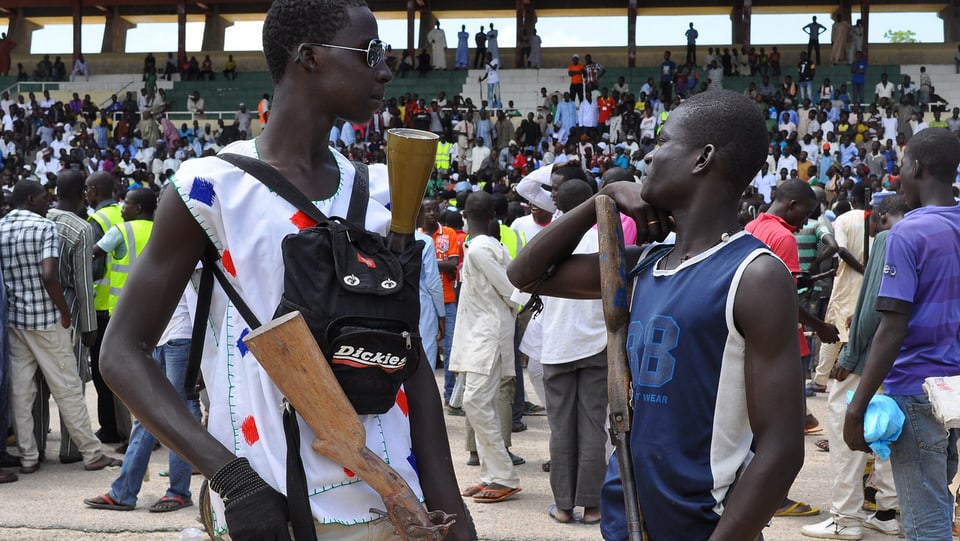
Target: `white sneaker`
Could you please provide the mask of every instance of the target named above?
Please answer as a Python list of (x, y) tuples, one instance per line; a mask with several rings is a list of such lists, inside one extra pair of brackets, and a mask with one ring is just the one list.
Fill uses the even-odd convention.
[(888, 520), (881, 520), (877, 518), (876, 514), (873, 514), (863, 521), (863, 525), (868, 528), (875, 530), (888, 535), (898, 535), (900, 532), (900, 526), (896, 518)]
[(819, 523), (802, 527), (801, 534), (805, 536), (810, 537), (825, 539), (859, 540), (864, 536), (861, 527), (857, 525), (844, 526), (837, 524), (835, 517), (831, 517)]

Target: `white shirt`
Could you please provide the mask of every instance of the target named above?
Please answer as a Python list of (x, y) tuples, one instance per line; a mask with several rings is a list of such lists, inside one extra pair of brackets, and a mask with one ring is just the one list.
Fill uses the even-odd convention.
[[(542, 342), (540, 359), (543, 364), (560, 364), (585, 358), (603, 351), (607, 345), (607, 334), (603, 316), (602, 301), (598, 299), (586, 300), (565, 299), (543, 296), (544, 309), (540, 317), (542, 321)], [(584, 235), (573, 253), (578, 254), (595, 253), (599, 251), (599, 238), (597, 229), (590, 229)]]
[(457, 325), (454, 332), (449, 369), (456, 372), (472, 372), (491, 376), (498, 369), (502, 378), (514, 374), (514, 351), (513, 347), (516, 305), (510, 298), (515, 288), (507, 278), (506, 269), (511, 260), (507, 249), (498, 241), (486, 234), (471, 239), (464, 244), (464, 262), (461, 272), (462, 283), (457, 313)]
[(769, 172), (765, 175), (759, 172), (754, 179), (753, 184), (759, 194), (763, 196), (765, 202), (768, 203), (772, 202), (771, 196), (772, 188), (777, 185), (777, 176)]
[(499, 83), (499, 59), (495, 57), (485, 64), (486, 76), (486, 82), (489, 84)]
[(470, 174), (476, 174), (479, 170), (484, 159), (490, 155), (490, 149), (485, 146), (476, 146), (471, 149), (470, 163)]

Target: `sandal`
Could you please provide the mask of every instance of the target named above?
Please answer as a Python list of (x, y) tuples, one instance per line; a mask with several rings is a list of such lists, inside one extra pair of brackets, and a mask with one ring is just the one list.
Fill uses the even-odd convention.
[(800, 501), (792, 502), (788, 501), (789, 505), (786, 505), (777, 510), (774, 516), (781, 517), (799, 517), (814, 516), (819, 514), (820, 510)]
[(135, 505), (122, 504), (115, 501), (107, 494), (103, 494), (94, 498), (84, 499), (82, 502), (92, 508), (119, 511), (129, 511), (134, 509)]
[[(503, 501), (512, 497), (523, 490), (519, 487), (512, 488), (499, 485), (488, 485), (480, 492), (473, 496), (473, 501), (476, 503), (495, 503)], [(495, 486), (500, 488), (494, 488)]]
[(154, 513), (161, 513), (175, 511), (183, 508), (192, 506), (193, 502), (177, 496), (163, 496), (148, 508), (149, 512)]
[(829, 440), (825, 439), (820, 439), (815, 442), (815, 446), (822, 452), (829, 452), (830, 448), (829, 444)]
[(465, 489), (460, 494), (465, 497), (470, 497), (475, 495), (483, 491), (487, 487), (486, 483), (479, 483), (469, 487)]
[[(562, 524), (567, 524), (573, 521), (573, 517), (572, 510), (560, 510), (556, 504), (552, 504), (548, 509), (548, 515), (556, 522)], [(566, 516), (561, 515), (560, 513), (566, 514)]]

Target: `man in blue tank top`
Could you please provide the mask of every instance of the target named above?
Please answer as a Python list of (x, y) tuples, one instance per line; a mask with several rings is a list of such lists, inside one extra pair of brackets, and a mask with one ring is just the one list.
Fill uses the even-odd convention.
[[(658, 146), (646, 156), (648, 177), (643, 185), (616, 182), (602, 189), (637, 223), (639, 244), (661, 240), (671, 228), (677, 232), (674, 247), (635, 277), (627, 350), (632, 377), (634, 411), (631, 439), (633, 456), (619, 458), (632, 461), (639, 500), (651, 540), (757, 539), (785, 496), (803, 461), (802, 375), (797, 367), (797, 296), (792, 277), (782, 263), (757, 239), (739, 230), (737, 212), (739, 197), (766, 157), (767, 136), (764, 122), (749, 99), (731, 92), (717, 91), (691, 97), (671, 114), (658, 137)], [(539, 287), (540, 294), (580, 298), (600, 297), (600, 277), (597, 254), (571, 255), (579, 238), (597, 221), (592, 199), (553, 222), (528, 244), (507, 272), (514, 284), (530, 291), (552, 265), (557, 269)], [(624, 503), (615, 462), (611, 460), (603, 493), (601, 531), (606, 540), (625, 540)], [(628, 269), (646, 256), (648, 246), (627, 247)]]

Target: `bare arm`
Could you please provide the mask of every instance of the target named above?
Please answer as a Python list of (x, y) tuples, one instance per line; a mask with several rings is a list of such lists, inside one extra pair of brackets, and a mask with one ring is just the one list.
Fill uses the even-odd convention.
[[(175, 191), (168, 191), (161, 199), (150, 241), (139, 258), (141, 262), (132, 269), (125, 286), (128, 293), (121, 296), (104, 341), (102, 365), (104, 379), (149, 431), (170, 448), (200, 470), (209, 479), (220, 467), (235, 457), (199, 424), (177, 392), (153, 360), (151, 354), (208, 242), (206, 235)], [(141, 309), (149, 303), (151, 310)]]
[(821, 240), (825, 247), (824, 251), (816, 257), (811, 264), (811, 269), (819, 269), (821, 264), (825, 261), (833, 257), (838, 252), (839, 248), (835, 238), (832, 234), (824, 235)]
[(439, 392), (428, 363), (422, 361), (416, 372), (404, 385), (409, 407), (410, 430), (414, 456), (419, 464), (430, 465), (419, 469), (419, 477), (427, 509), (432, 511), (438, 510), (457, 515), (456, 522), (446, 537), (450, 541), (476, 539), (474, 528), (459, 492), (451, 456)]
[(841, 259), (853, 270), (858, 273), (862, 275), (864, 271), (864, 267), (856, 257), (844, 247), (838, 247), (838, 253)]
[[(542, 284), (538, 291), (542, 294), (567, 298), (586, 299), (600, 299), (600, 274), (596, 255), (571, 255), (586, 231), (596, 223), (595, 197), (590, 199), (555, 220), (532, 239), (508, 268), (508, 277), (515, 286), (529, 293), (536, 283), (552, 266), (556, 265), (556, 273)], [(637, 226), (637, 245), (657, 240), (662, 240), (670, 229), (670, 220), (667, 214), (648, 205), (640, 196), (640, 185), (633, 183), (612, 183), (599, 192), (611, 196), (617, 203), (621, 212), (633, 218)], [(627, 247), (627, 267), (631, 267), (637, 263), (641, 250), (635, 247)]]
[(885, 311), (881, 312), (881, 320), (874, 337), (862, 376), (854, 396), (846, 411), (843, 433), (844, 440), (851, 449), (867, 452), (871, 452), (864, 438), (863, 423), (864, 414), (870, 400), (891, 369), (901, 348), (908, 330), (909, 310), (903, 312)]
[(779, 506), (803, 463), (803, 421), (802, 375), (799, 363), (799, 346), (796, 334), (797, 298), (793, 281), (776, 259), (764, 256), (756, 260), (747, 267), (741, 283), (764, 283), (764, 288), (739, 287), (734, 303), (734, 319), (745, 338), (745, 376), (748, 416), (755, 439), (755, 455), (737, 483), (711, 540), (733, 540), (756, 539)]
[(839, 341), (839, 333), (837, 327), (818, 318), (799, 305), (799, 322), (804, 325), (813, 328), (822, 342), (829, 343), (835, 343)]

